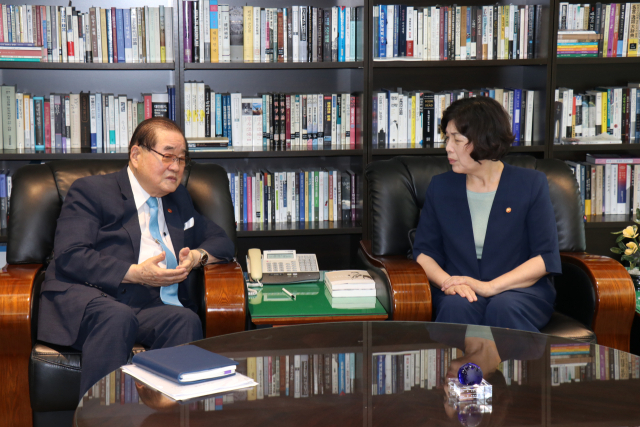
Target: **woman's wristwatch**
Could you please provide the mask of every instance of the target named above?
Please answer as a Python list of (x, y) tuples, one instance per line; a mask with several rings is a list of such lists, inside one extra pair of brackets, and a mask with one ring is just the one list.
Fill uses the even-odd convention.
[(199, 266), (202, 267), (207, 264), (209, 257), (208, 253), (204, 250), (199, 248), (195, 250), (198, 251), (200, 253)]

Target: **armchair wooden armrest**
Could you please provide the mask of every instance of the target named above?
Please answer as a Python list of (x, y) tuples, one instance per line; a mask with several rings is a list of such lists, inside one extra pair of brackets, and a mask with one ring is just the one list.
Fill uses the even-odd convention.
[(30, 402), (28, 369), (32, 345), (31, 339), (32, 299), (39, 297), (33, 295), (34, 282), (37, 274), (43, 268), (41, 264), (30, 265), (7, 265), (0, 273), (0, 367), (0, 414), (2, 414), (0, 425), (13, 426), (32, 426), (32, 414)]
[(598, 344), (628, 352), (630, 347), (630, 335), (635, 309), (635, 292), (633, 284), (626, 269), (618, 262), (611, 258), (605, 256), (593, 255), (585, 253), (561, 252), (561, 261), (575, 265), (585, 272), (590, 279), (594, 289), (596, 301), (595, 311), (591, 327), (597, 337)]
[(245, 330), (246, 318), (246, 295), (244, 279), (241, 266), (235, 261), (225, 264), (213, 264), (204, 266), (204, 294), (206, 311), (205, 318), (205, 328), (206, 338)]
[(391, 302), (393, 306), (393, 320), (408, 321), (430, 321), (432, 316), (432, 306), (429, 282), (425, 272), (419, 264), (402, 256), (384, 256), (376, 257), (372, 255), (372, 248), (371, 241), (363, 240), (360, 244), (361, 251), (369, 263), (377, 267), (385, 270), (390, 283)]

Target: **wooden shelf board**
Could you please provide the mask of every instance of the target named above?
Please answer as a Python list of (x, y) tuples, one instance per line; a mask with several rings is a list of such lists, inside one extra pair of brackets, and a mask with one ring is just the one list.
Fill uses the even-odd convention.
[(547, 65), (549, 59), (545, 58), (538, 58), (534, 59), (502, 60), (465, 60), (443, 61), (413, 61), (391, 60), (373, 60), (373, 68), (439, 68), (462, 67), (475, 67), (518, 66)]
[[(409, 155), (407, 156), (416, 155), (445, 155), (446, 153), (445, 148), (400, 148), (398, 149), (374, 148), (372, 152), (373, 156), (388, 156)], [(538, 144), (537, 145), (527, 146), (516, 146), (511, 148), (510, 153), (526, 152), (528, 153), (539, 152), (544, 152), (546, 146)]]
[(294, 69), (356, 69), (364, 67), (364, 62), (361, 61), (357, 62), (316, 62), (304, 63), (300, 62), (274, 63), (185, 63), (185, 71), (194, 70), (271, 70)]
[(299, 157), (361, 157), (364, 150), (360, 149), (354, 150), (340, 150), (288, 151), (225, 151), (203, 152), (190, 152), (189, 156), (193, 159), (231, 158), (276, 158)]
[(270, 237), (281, 236), (298, 236), (323, 235), (362, 234), (362, 228), (359, 220), (355, 223), (349, 222), (344, 223), (341, 221), (333, 222), (326, 221), (320, 222), (301, 223), (297, 222), (289, 223), (270, 223), (266, 224), (262, 223), (245, 223), (237, 225), (237, 237), (251, 237), (266, 236)]
[(0, 62), (0, 69), (26, 69), (49, 70), (106, 70), (110, 71), (117, 70), (175, 70), (175, 63), (65, 63), (43, 62)]
[(640, 64), (640, 57), (618, 57), (614, 58), (556, 58), (556, 65), (601, 65), (630, 64)]
[(552, 152), (579, 152), (602, 151), (640, 151), (640, 144), (628, 144), (588, 144), (566, 145), (552, 145)]
[(614, 215), (608, 214), (610, 215), (590, 215), (586, 216), (585, 228), (595, 229), (596, 228), (606, 228), (617, 229), (614, 231), (618, 231), (628, 226), (633, 224), (631, 214), (620, 214)]

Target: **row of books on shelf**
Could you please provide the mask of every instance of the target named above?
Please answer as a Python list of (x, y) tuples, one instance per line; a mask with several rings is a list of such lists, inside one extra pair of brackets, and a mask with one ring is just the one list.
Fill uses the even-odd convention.
[(264, 63), (308, 62), (351, 62), (363, 60), (363, 7), (337, 6), (323, 8), (308, 6), (295, 6), (280, 8), (268, 8), (257, 6), (239, 6), (219, 4), (217, 0), (199, 0), (195, 1), (182, 1), (184, 19), (183, 24), (184, 33), (183, 40), (185, 63), (227, 63), (231, 62)]
[(587, 381), (608, 380), (621, 380), (640, 379), (640, 358), (632, 354), (595, 344), (593, 350), (588, 350), (584, 353), (555, 355), (551, 344), (550, 364), (551, 370), (551, 383), (554, 387), (564, 383)]
[(439, 92), (425, 91), (413, 91), (405, 92), (400, 87), (396, 91), (390, 90), (374, 91), (372, 101), (373, 117), (372, 124), (373, 146), (377, 148), (418, 148), (423, 147), (444, 148), (444, 130), (440, 128), (441, 119), (447, 107), (453, 102), (459, 99), (481, 96), (491, 97), (501, 103), (510, 116), (515, 137), (514, 145), (531, 145), (533, 137), (533, 126), (534, 110), (538, 102), (539, 95), (537, 91), (512, 88), (487, 88), (469, 91), (465, 89)]
[(628, 83), (628, 87), (600, 87), (580, 93), (576, 93), (570, 88), (559, 88), (555, 90), (554, 119), (554, 144), (613, 143), (638, 143), (640, 139), (640, 102), (638, 102), (640, 83)]
[(244, 96), (240, 93), (217, 93), (210, 90), (209, 86), (202, 83), (187, 82), (184, 86), (185, 108), (185, 134), (191, 151), (211, 151), (221, 149), (208, 141), (191, 142), (189, 138), (202, 138), (221, 137), (228, 138), (230, 146), (250, 151), (321, 150), (354, 149), (360, 146), (360, 96), (346, 93), (338, 94), (286, 94), (282, 93), (264, 94), (253, 97)]
[(41, 151), (54, 149), (62, 153), (77, 149), (90, 148), (98, 152), (107, 152), (127, 149), (134, 130), (140, 122), (150, 117), (161, 116), (175, 119), (175, 88), (168, 85), (168, 92), (163, 94), (141, 94), (142, 101), (128, 98), (124, 95), (82, 92), (74, 94), (51, 94), (47, 97), (18, 92), (15, 85), (4, 85), (0, 87), (2, 123), (2, 131), (0, 140), (4, 149), (14, 150), (33, 149)]
[(2, 3), (0, 21), (0, 61), (22, 61), (76, 63), (174, 63), (173, 28), (173, 14), (172, 7), (161, 6), (157, 7), (107, 8), (92, 7), (86, 12), (82, 12), (70, 6), (7, 5)]
[(352, 171), (324, 170), (277, 171), (237, 172), (228, 173), (230, 192), (234, 207), (235, 219), (237, 223), (276, 223), (340, 221), (355, 221), (360, 219), (361, 206), (360, 185), (360, 177)]
[(577, 181), (584, 210), (584, 215), (623, 214), (633, 213), (640, 205), (640, 187), (637, 182), (640, 177), (640, 165), (633, 165), (634, 160), (640, 162), (640, 158), (630, 158), (628, 163), (617, 163), (597, 164), (593, 163), (594, 157), (587, 154), (587, 162), (565, 161), (575, 175)]
[[(416, 387), (430, 390), (436, 388), (440, 388), (445, 385), (447, 372), (452, 360), (463, 357), (463, 351), (455, 348), (435, 348), (396, 352), (374, 353), (372, 357), (372, 395), (394, 394), (409, 391)], [(527, 379), (527, 363), (520, 360), (504, 360), (496, 368), (503, 373), (507, 385), (516, 384), (521, 384)]]
[(513, 5), (459, 6), (454, 4), (449, 6), (418, 7), (402, 5), (378, 5), (373, 7), (373, 48), (374, 60), (420, 60), (427, 61), (460, 60), (524, 59), (538, 58), (541, 45), (540, 37), (542, 18), (542, 5)]
[(362, 367), (362, 354), (350, 353), (326, 353), (324, 354), (311, 354), (249, 357), (245, 359), (235, 359), (240, 363), (238, 369), (242, 374), (246, 369), (246, 375), (258, 383), (257, 387), (251, 388), (248, 392), (248, 401), (258, 400), (270, 397), (290, 396), (296, 398), (304, 398), (316, 395), (331, 394), (341, 395), (352, 394), (356, 392), (356, 371)]
[(640, 22), (640, 3), (618, 3), (604, 4), (599, 2), (594, 4), (571, 4), (562, 1), (559, 6), (559, 32), (557, 57), (637, 57), (639, 36), (638, 29)]

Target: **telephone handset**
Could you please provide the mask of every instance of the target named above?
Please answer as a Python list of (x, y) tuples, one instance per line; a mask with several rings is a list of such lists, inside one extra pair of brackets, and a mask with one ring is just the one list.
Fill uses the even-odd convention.
[(258, 249), (249, 249), (247, 259), (247, 266), (250, 277), (253, 281), (260, 281), (264, 284), (284, 284), (301, 282), (316, 281), (320, 281), (320, 275), (315, 254), (296, 254), (296, 250), (279, 250), (265, 251), (263, 253)]

